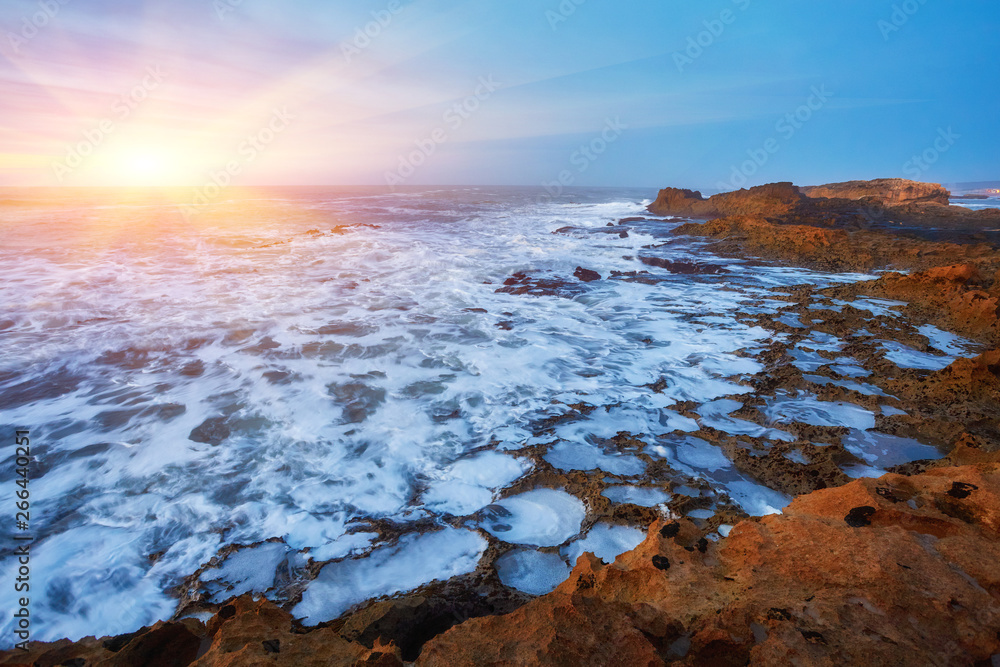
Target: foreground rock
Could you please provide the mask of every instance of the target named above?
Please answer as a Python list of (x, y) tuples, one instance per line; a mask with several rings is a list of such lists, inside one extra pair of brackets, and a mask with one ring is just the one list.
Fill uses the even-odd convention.
[[(550, 594), (535, 599), (511, 613), (467, 620), (424, 643), (416, 665), (846, 665), (989, 665), (1000, 652), (1000, 505), (1000, 455), (980, 453), (980, 464), (933, 469), (915, 476), (892, 474), (798, 497), (781, 515), (743, 521), (719, 543), (709, 542), (691, 521), (657, 520), (640, 546), (608, 565), (586, 553), (579, 559), (570, 578)], [(0, 664), (53, 665), (195, 665), (199, 666), (290, 665), (397, 666), (405, 663), (399, 649), (381, 637), (390, 626), (369, 625), (363, 634), (335, 626), (306, 630), (296, 626), (289, 614), (267, 601), (242, 596), (222, 607), (206, 624), (193, 619), (164, 623), (122, 637), (31, 645), (31, 651), (0, 654)]]
[(740, 523), (722, 543), (687, 543), (693, 527), (686, 522), (656, 523), (643, 545), (607, 566), (587, 554), (580, 558), (570, 579), (553, 592), (506, 616), (475, 619), (454, 628), (426, 644), (417, 665), (746, 665), (846, 665), (987, 664), (1000, 653), (1000, 569), (1000, 465), (992, 464), (940, 469), (916, 476), (889, 475), (799, 497), (782, 515)]
[(389, 667), (403, 664), (396, 647), (376, 644), (373, 649), (344, 639), (332, 630), (323, 628), (304, 634), (294, 629), (290, 615), (267, 600), (255, 601), (248, 595), (233, 599), (205, 624), (194, 619), (159, 624), (128, 635), (100, 640), (88, 638), (75, 643), (64, 641), (48, 644), (32, 644), (29, 652), (7, 652), (0, 655), (0, 664), (11, 665), (20, 664), (47, 667), (58, 665), (124, 667), (180, 667), (190, 665), (198, 667), (240, 667), (249, 665), (344, 666), (363, 665)]

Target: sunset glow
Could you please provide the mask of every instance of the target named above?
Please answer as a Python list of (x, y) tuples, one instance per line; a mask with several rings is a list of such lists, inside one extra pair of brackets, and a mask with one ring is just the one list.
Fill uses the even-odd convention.
[[(938, 128), (989, 137), (988, 141), (960, 142), (928, 171), (927, 178), (946, 182), (978, 179), (1000, 148), (992, 126), (995, 107), (974, 93), (964, 69), (944, 66), (936, 52), (909, 48), (942, 25), (961, 24), (973, 32), (948, 51), (952, 62), (989, 62), (991, 13), (929, 4), (902, 27), (893, 25), (891, 11), (877, 5), (831, 15), (819, 8), (798, 8), (779, 24), (745, 0), (722, 3), (734, 13), (733, 26), (717, 37), (706, 29), (704, 10), (649, 2), (617, 6), (563, 2), (552, 8), (531, 3), (374, 1), (337, 8), (304, 0), (285, 6), (255, 0), (165, 3), (155, 0), (100, 9), (101, 21), (94, 21), (94, 1), (56, 2), (47, 14), (32, 0), (11, 0), (0, 11), (6, 34), (0, 45), (0, 185), (127, 185), (204, 186), (225, 171), (239, 184), (369, 184), (486, 183), (545, 185), (569, 169), (575, 185), (656, 183), (652, 175), (704, 189), (723, 181), (775, 132), (776, 123), (809, 102), (814, 87), (825, 86), (831, 96), (747, 185), (797, 175), (803, 183), (837, 180), (861, 157), (872, 175), (901, 174), (901, 166), (933, 141)], [(599, 161), (573, 159), (610, 122), (629, 128)], [(944, 69), (932, 92), (926, 88), (927, 73)], [(289, 119), (277, 132), (269, 127), (282, 109)], [(818, 21), (828, 25), (822, 36), (813, 33)], [(516, 58), (509, 51), (512, 43), (523, 45)], [(647, 151), (653, 145), (672, 147), (669, 151)]]

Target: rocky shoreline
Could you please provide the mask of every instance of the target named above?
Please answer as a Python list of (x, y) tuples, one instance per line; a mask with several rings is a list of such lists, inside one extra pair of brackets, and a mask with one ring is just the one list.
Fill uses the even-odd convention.
[[(742, 311), (737, 319), (783, 336), (765, 349), (743, 351), (765, 367), (747, 380), (754, 392), (740, 397), (741, 408), (721, 416), (759, 428), (742, 436), (706, 425), (692, 434), (721, 448), (739, 471), (795, 499), (782, 515), (751, 519), (723, 499), (713, 499), (710, 518), (680, 518), (704, 499), (690, 495), (674, 497), (666, 517), (656, 508), (610, 504), (603, 495), (609, 475), (601, 471), (563, 473), (546, 464), (539, 451), (523, 450), (536, 467), (510, 493), (548, 486), (563, 488), (587, 502), (591, 521), (651, 526), (645, 542), (608, 565), (586, 553), (557, 591), (535, 598), (504, 587), (486, 570), (383, 600), (315, 629), (303, 628), (272, 602), (244, 596), (214, 607), (190, 607), (213, 615), (206, 621), (184, 618), (120, 637), (32, 645), (30, 653), (0, 653), (0, 664), (65, 665), (196, 665), (605, 664), (811, 664), (997, 664), (1000, 641), (1000, 452), (1000, 253), (995, 246), (1000, 210), (973, 211), (948, 204), (948, 192), (936, 185), (886, 179), (804, 188), (780, 183), (704, 199), (699, 193), (666, 188), (649, 208), (651, 215), (710, 220), (680, 226), (672, 233), (704, 244), (713, 255), (830, 271), (887, 271), (876, 280), (828, 287), (776, 288), (767, 299), (783, 303), (779, 315)], [(852, 480), (843, 468), (864, 465), (845, 427), (777, 420), (791, 439), (765, 444), (763, 432), (776, 426), (775, 408), (785, 396), (807, 394), (837, 406), (859, 406), (874, 414), (877, 434), (927, 443), (938, 455), (887, 467), (892, 471), (881, 478)], [(581, 266), (574, 281), (518, 274), (500, 289), (512, 294), (577, 293), (578, 285), (605, 278)], [(935, 366), (943, 341), (932, 339), (925, 324), (959, 334), (981, 345), (980, 356)], [(927, 368), (904, 368), (892, 361), (896, 344), (926, 356)], [(716, 274), (710, 265), (652, 262), (647, 265), (678, 274)], [(608, 446), (640, 456), (632, 433), (621, 432)], [(824, 336), (846, 340), (844, 350), (823, 349)], [(645, 221), (631, 218), (611, 230), (621, 235)], [(648, 483), (655, 483), (663, 462), (648, 461)], [(612, 275), (606, 279), (644, 281), (642, 272)], [(673, 406), (684, 417), (695, 416), (696, 404)], [(567, 420), (594, 407), (568, 405)], [(736, 526), (721, 540), (717, 532), (722, 526)]]

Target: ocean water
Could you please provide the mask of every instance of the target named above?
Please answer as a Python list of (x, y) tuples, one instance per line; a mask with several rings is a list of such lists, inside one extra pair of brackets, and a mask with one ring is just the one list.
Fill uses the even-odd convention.
[[(292, 611), (309, 625), (330, 620), (362, 601), (472, 571), (481, 561), (489, 534), (513, 546), (498, 564), (502, 580), (533, 593), (552, 589), (583, 550), (597, 550), (606, 561), (639, 542), (642, 529), (598, 524), (586, 534), (584, 501), (558, 488), (503, 493), (536, 465), (520, 451), (530, 445), (548, 445), (545, 460), (556, 469), (602, 471), (635, 484), (608, 488), (608, 499), (654, 505), (667, 499), (664, 490), (640, 488), (647, 465), (637, 456), (610, 450), (604, 441), (626, 430), (682, 474), (706, 480), (753, 515), (779, 511), (789, 499), (738, 473), (720, 449), (691, 435), (700, 425), (787, 440), (783, 425), (791, 421), (851, 426), (858, 451), (887, 444), (864, 434), (873, 424), (872, 413), (847, 404), (823, 404), (810, 396), (781, 396), (766, 407), (775, 424), (770, 430), (730, 416), (750, 389), (739, 381), (762, 367), (735, 351), (765, 346), (774, 334), (734, 319), (737, 310), (777, 313), (783, 302), (766, 299), (771, 287), (809, 282), (822, 285), (865, 278), (761, 266), (709, 256), (697, 241), (669, 236), (678, 220), (656, 219), (609, 232), (608, 223), (643, 214), (655, 192), (644, 190), (573, 190), (554, 200), (533, 189), (431, 188), (392, 193), (374, 188), (303, 188), (231, 193), (186, 219), (168, 193), (69, 191), (56, 197), (23, 191), (0, 196), (0, 420), (3, 431), (0, 489), (14, 490), (15, 429), (31, 429), (31, 591), (34, 640), (125, 633), (176, 613), (175, 588), (197, 581), (207, 598), (218, 602), (241, 592), (264, 593), (283, 603), (284, 590), (304, 577), (307, 562), (326, 563)], [(515, 272), (564, 282), (554, 293), (516, 295), (496, 292)], [(640, 262), (639, 257), (716, 264), (721, 272), (681, 276)], [(14, 581), (13, 500), (4, 533), (0, 582)], [(579, 402), (596, 408), (541, 434), (539, 424)], [(962, 341), (928, 329), (949, 350), (921, 367), (962, 354)], [(701, 404), (699, 421), (670, 409), (682, 400)], [(600, 281), (582, 282), (572, 276), (578, 266), (601, 273)], [(642, 283), (611, 276), (612, 271), (649, 271)], [(13, 587), (3, 583), (0, 608), (15, 609)], [(378, 524), (396, 526), (400, 538), (380, 542)], [(10, 616), (0, 622), (2, 637), (11, 637)]]
[(975, 210), (980, 210), (992, 208), (1000, 208), (1000, 196), (992, 195), (985, 199), (951, 199), (951, 204), (956, 205)]

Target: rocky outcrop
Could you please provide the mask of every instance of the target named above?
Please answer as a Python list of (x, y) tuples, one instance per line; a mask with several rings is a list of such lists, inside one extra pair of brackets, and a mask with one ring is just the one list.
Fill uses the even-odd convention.
[[(912, 318), (931, 323), (947, 330), (954, 331), (992, 345), (1000, 345), (1000, 253), (988, 252), (974, 260), (957, 265), (938, 267), (912, 274), (891, 273), (871, 282), (865, 282), (830, 290), (830, 294), (860, 294), (908, 302), (907, 311)], [(969, 259), (956, 251), (953, 258)]]
[(346, 640), (331, 629), (322, 628), (306, 633), (296, 631), (290, 615), (265, 599), (254, 601), (248, 594), (235, 599), (221, 608), (206, 624), (193, 618), (177, 622), (163, 622), (127, 635), (103, 639), (87, 638), (75, 643), (64, 640), (50, 644), (32, 644), (29, 652), (11, 651), (0, 655), (0, 665), (33, 665), (37, 667), (64, 665), (95, 667), (184, 667), (238, 667), (275, 664), (300, 666), (349, 667), (358, 666), (401, 667), (403, 663), (398, 648), (376, 642), (372, 648)]
[(706, 218), (717, 214), (717, 209), (715, 205), (709, 203), (709, 200), (705, 199), (700, 191), (694, 191), (686, 189), (666, 188), (659, 191), (657, 198), (647, 209), (657, 215), (696, 218)]
[(971, 210), (963, 207), (949, 205), (949, 192), (939, 185), (922, 183), (900, 179), (879, 179), (872, 181), (859, 181), (801, 188), (787, 182), (770, 184), (715, 195), (706, 199), (697, 191), (668, 188), (661, 190), (648, 210), (656, 215), (706, 219), (731, 216), (754, 216), (776, 223), (845, 228), (890, 227), (903, 225), (971, 230), (995, 229), (1000, 222), (1000, 209)]
[(892, 206), (911, 203), (934, 203), (949, 206), (950, 192), (940, 185), (896, 178), (866, 181), (852, 181), (800, 188), (803, 194), (811, 198), (833, 198), (855, 200), (865, 200), (885, 206)]
[(882, 269), (916, 271), (911, 274), (891, 273), (873, 281), (849, 284), (829, 289), (826, 294), (843, 299), (865, 295), (907, 302), (906, 313), (915, 321), (930, 323), (992, 345), (1000, 345), (1000, 253), (991, 244), (932, 241), (874, 230), (850, 230), (783, 224), (754, 217), (736, 216), (719, 218), (703, 224), (691, 223), (675, 228), (674, 234), (715, 239), (709, 247), (716, 254), (741, 257), (747, 256), (827, 271), (852, 271), (869, 272)]
[(703, 224), (691, 223), (680, 226), (673, 231), (675, 235), (698, 236), (717, 240), (711, 247), (712, 252), (729, 256), (749, 256), (786, 262), (799, 266), (830, 271), (868, 271), (887, 268), (912, 270), (929, 268), (956, 261), (979, 262), (991, 261), (998, 256), (989, 244), (932, 243), (917, 238), (858, 229), (834, 229), (809, 225), (787, 224), (753, 216), (730, 216), (715, 219)]
[(648, 207), (651, 212), (658, 215), (696, 218), (700, 219), (721, 216), (751, 215), (762, 216), (778, 216), (788, 214), (804, 204), (808, 200), (792, 183), (777, 183), (716, 195), (706, 200), (699, 192), (669, 188), (660, 191), (656, 201)]
[(720, 543), (690, 541), (695, 528), (687, 522), (657, 522), (642, 545), (607, 565), (586, 554), (580, 558), (570, 579), (553, 592), (506, 616), (475, 619), (454, 628), (427, 643), (416, 665), (757, 665), (842, 665), (985, 664), (1000, 653), (1000, 572), (1000, 464), (990, 463), (934, 470), (918, 476), (889, 475), (816, 492), (796, 499), (783, 515), (742, 522)]

